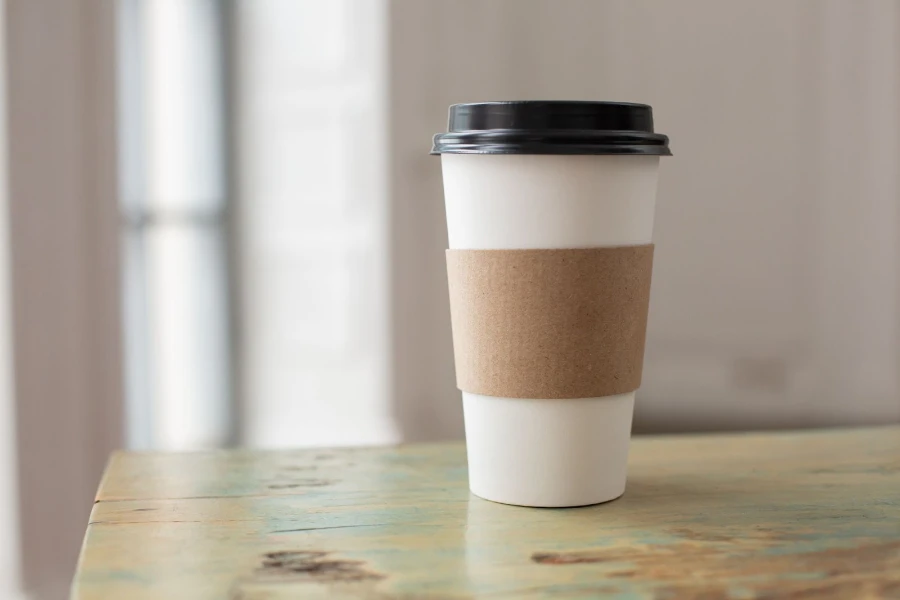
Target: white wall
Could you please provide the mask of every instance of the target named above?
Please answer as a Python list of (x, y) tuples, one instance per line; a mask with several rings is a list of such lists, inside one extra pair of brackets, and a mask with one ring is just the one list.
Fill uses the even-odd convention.
[(21, 594), (21, 584), (18, 512), (18, 480), (16, 466), (15, 400), (12, 373), (13, 358), (11, 333), (10, 310), (7, 164), (6, 127), (6, 1), (0, 1), (0, 598), (13, 600)]
[(658, 423), (762, 426), (899, 420), (900, 408), (896, 370), (900, 332), (898, 289), (900, 216), (897, 211), (898, 124), (900, 68), (900, 15), (897, 4), (870, 0), (862, 2), (716, 3), (695, 0), (678, 5), (644, 2), (620, 4), (621, 32), (643, 28), (646, 38), (633, 55), (622, 37), (614, 42), (613, 69), (616, 93), (644, 99), (660, 107), (659, 128), (671, 134), (679, 154), (664, 166), (656, 233), (659, 247), (648, 347), (648, 378), (642, 394), (641, 416)]
[(97, 485), (109, 452), (122, 443), (122, 405), (119, 282), (119, 217), (116, 203), (115, 84), (115, 3), (104, 0), (53, 0), (45, 2), (9, 1), (6, 14), (9, 241), (11, 246), (12, 316), (22, 539), (25, 588), (36, 598), (46, 600), (66, 597)]
[(900, 362), (900, 217), (898, 213), (900, 22), (897, 3), (868, 0), (852, 3), (814, 0), (749, 2), (618, 0), (603, 2), (524, 0), (440, 3), (397, 0), (391, 3), (391, 190), (393, 221), (395, 381), (401, 424), (407, 437), (444, 437), (462, 434), (458, 393), (454, 388), (443, 253), (446, 243), (438, 161), (427, 154), (431, 134), (446, 127), (446, 108), (450, 103), (494, 99), (605, 99), (647, 102), (654, 105), (658, 130), (670, 135), (675, 156), (664, 161), (655, 236), (657, 249), (644, 384), (638, 402), (637, 428), (769, 427), (900, 420), (900, 389), (895, 366)]

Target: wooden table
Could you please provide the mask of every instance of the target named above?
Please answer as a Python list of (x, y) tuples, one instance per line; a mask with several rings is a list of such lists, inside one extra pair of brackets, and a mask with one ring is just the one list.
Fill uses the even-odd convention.
[(394, 448), (286, 451), (282, 452), (230, 451), (189, 454), (118, 453), (112, 457), (91, 516), (73, 592), (74, 599), (191, 599), (270, 600), (329, 597), (383, 600), (463, 598), (813, 598), (900, 598), (900, 427), (791, 433), (650, 437), (634, 439), (626, 495), (608, 504), (578, 509), (531, 509), (494, 504), (471, 496), (467, 489), (464, 447), (457, 443)]

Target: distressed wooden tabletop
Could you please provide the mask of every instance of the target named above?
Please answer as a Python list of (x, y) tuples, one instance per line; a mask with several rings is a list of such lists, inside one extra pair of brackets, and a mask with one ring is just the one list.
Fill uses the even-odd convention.
[(112, 457), (91, 516), (73, 592), (75, 599), (189, 599), (272, 600), (322, 597), (387, 599), (492, 598), (900, 598), (900, 426), (815, 432), (634, 438), (625, 496), (605, 505), (573, 509), (531, 509), (494, 504), (471, 496), (467, 489), (464, 447), (460, 444), (424, 445), (393, 448), (267, 452), (235, 451), (189, 454), (118, 453)]

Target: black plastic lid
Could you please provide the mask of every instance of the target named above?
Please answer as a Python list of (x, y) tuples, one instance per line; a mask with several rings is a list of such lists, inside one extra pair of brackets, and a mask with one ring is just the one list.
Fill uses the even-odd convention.
[(450, 106), (448, 133), (435, 134), (431, 154), (499, 154), (648, 155), (671, 156), (667, 136), (654, 132), (652, 110), (650, 105), (618, 102), (582, 101), (509, 101), (459, 104)]

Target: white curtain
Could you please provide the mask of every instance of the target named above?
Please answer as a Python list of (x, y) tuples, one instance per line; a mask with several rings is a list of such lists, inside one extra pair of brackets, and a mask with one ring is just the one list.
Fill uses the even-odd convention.
[(389, 208), (386, 195), (385, 100), (388, 82), (384, 51), (387, 35), (382, 0), (328, 1), (263, 0), (236, 4), (236, 146), (239, 177), (237, 220), (239, 236), (241, 398), (244, 406), (243, 441), (256, 447), (391, 443), (398, 439), (390, 399), (390, 369), (388, 281)]

